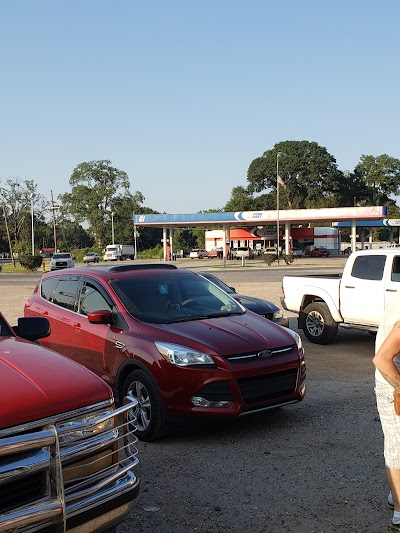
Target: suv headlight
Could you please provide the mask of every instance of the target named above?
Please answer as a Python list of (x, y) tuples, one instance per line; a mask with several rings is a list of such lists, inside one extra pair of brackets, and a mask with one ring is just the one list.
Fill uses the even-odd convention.
[(187, 347), (174, 344), (156, 341), (155, 345), (160, 353), (164, 358), (167, 361), (178, 366), (205, 365), (216, 365), (210, 355), (197, 351)]
[(286, 330), (294, 339), (296, 343), (298, 349), (301, 355), (305, 354), (304, 353), (304, 350), (302, 344), (302, 340), (300, 336), (294, 331), (288, 328)]

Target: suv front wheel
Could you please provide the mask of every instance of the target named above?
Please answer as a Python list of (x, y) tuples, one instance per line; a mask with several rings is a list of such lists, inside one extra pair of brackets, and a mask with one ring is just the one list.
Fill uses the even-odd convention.
[(167, 432), (167, 426), (165, 410), (163, 404), (157, 385), (154, 379), (150, 374), (143, 370), (135, 370), (129, 374), (125, 381), (122, 391), (122, 397), (128, 395), (137, 400), (138, 404), (132, 413), (133, 422), (137, 428), (136, 435), (140, 440), (150, 442), (158, 440), (164, 436)]

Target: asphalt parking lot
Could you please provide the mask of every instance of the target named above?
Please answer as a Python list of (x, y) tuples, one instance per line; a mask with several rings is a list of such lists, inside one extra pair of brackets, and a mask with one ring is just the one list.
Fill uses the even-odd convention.
[[(139, 443), (139, 471), (142, 487), (134, 512), (117, 528), (118, 532), (184, 533), (188, 532), (213, 533), (249, 531), (267, 533), (292, 531), (302, 533), (385, 531), (390, 518), (386, 503), (387, 490), (382, 455), (382, 434), (375, 406), (372, 359), (375, 339), (366, 332), (345, 331), (340, 333), (335, 343), (327, 346), (312, 345), (302, 336), (306, 353), (308, 394), (303, 402), (261, 414), (242, 418), (230, 423), (177, 426), (167, 438), (157, 443)], [(215, 274), (240, 292), (269, 299), (279, 304), (281, 280), (284, 274), (309, 271), (331, 272), (341, 270), (344, 260), (326, 262), (322, 259), (316, 259), (313, 266), (299, 262), (290, 266), (255, 267), (243, 268), (232, 265), (225, 269), (210, 261), (182, 262), (177, 265), (195, 269), (215, 267)], [(31, 293), (40, 275), (6, 275), (0, 275), (1, 309), (12, 324), (21, 313), (25, 298)], [(296, 320), (291, 317), (291, 327), (296, 328)]]

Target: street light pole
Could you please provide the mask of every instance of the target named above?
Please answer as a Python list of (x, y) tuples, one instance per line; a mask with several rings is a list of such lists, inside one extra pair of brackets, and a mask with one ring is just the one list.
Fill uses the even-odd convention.
[(115, 241), (114, 234), (114, 212), (111, 212), (111, 217), (112, 233), (112, 243), (114, 246), (114, 239)]
[(133, 219), (134, 237), (134, 258), (136, 261), (137, 257), (137, 230), (135, 222), (135, 213), (133, 211)]
[(277, 255), (278, 267), (279, 265), (280, 242), (280, 234), (279, 236), (280, 231), (279, 210), (279, 164), (280, 152), (277, 153), (276, 161), (276, 165), (277, 183), (276, 188), (277, 186), (277, 251)]
[(35, 254), (34, 247), (34, 216), (33, 197), (33, 191), (30, 195), (31, 205), (31, 233), (32, 251), (32, 256), (36, 255)]

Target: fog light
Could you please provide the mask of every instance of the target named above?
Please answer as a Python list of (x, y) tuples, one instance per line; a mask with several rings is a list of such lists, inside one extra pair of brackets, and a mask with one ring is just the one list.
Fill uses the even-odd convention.
[(202, 397), (197, 397), (195, 396), (191, 398), (193, 405), (197, 407), (208, 407), (225, 408), (233, 406), (231, 401), (210, 401)]

